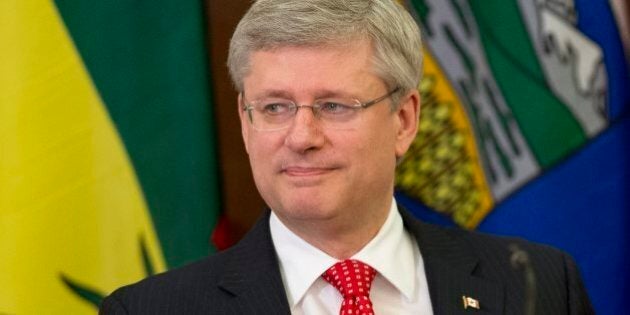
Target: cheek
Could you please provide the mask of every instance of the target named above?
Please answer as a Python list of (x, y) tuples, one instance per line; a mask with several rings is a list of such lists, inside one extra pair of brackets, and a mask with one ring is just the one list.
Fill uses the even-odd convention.
[(382, 173), (388, 169), (395, 167), (395, 147), (393, 137), (384, 133), (373, 132), (360, 137), (352, 138), (347, 137), (341, 140), (349, 146), (344, 152), (340, 152), (347, 158), (353, 160), (350, 162), (352, 167), (359, 177), (372, 177)]
[(259, 175), (259, 179), (264, 179), (265, 173), (273, 169), (273, 160), (280, 148), (282, 141), (278, 135), (270, 134), (272, 133), (262, 135), (251, 129), (248, 136), (245, 140), (246, 147), (249, 155), (250, 164), (255, 175)]
[(250, 154), (262, 156), (274, 148), (278, 147), (278, 142), (281, 142), (281, 137), (279, 133), (275, 132), (260, 132), (248, 127), (245, 139), (246, 145), (251, 152)]
[(363, 165), (372, 176), (382, 176), (391, 172), (391, 170), (395, 168), (396, 160), (396, 150), (395, 135), (391, 132), (385, 132), (390, 129), (383, 128), (378, 132), (374, 132), (370, 134), (363, 150), (359, 155)]
[(275, 187), (274, 180), (274, 170), (272, 160), (273, 159), (268, 147), (264, 146), (259, 143), (250, 140), (248, 144), (249, 149), (248, 151), (249, 163), (251, 168), (253, 179), (258, 191), (265, 200), (267, 200), (268, 194), (268, 190), (273, 187)]

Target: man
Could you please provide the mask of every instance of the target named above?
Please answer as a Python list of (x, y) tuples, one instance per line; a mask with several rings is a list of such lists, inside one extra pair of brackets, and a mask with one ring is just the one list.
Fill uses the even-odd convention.
[[(520, 314), (535, 301), (535, 314), (588, 314), (593, 312), (574, 263), (567, 255), (553, 249), (514, 239), (504, 239), (457, 230), (444, 229), (419, 222), (398, 206), (393, 198), (395, 168), (416, 135), (420, 107), (419, 84), (422, 63), (420, 34), (417, 25), (401, 6), (390, 0), (259, 0), (253, 4), (236, 29), (230, 46), (229, 67), (237, 90), (242, 133), (258, 190), (271, 209), (239, 244), (228, 250), (191, 265), (156, 276), (116, 291), (104, 301), (101, 310), (104, 314), (171, 313), (242, 314)], [(522, 273), (510, 264), (510, 246), (516, 245), (528, 253), (537, 277), (537, 285), (526, 284)]]

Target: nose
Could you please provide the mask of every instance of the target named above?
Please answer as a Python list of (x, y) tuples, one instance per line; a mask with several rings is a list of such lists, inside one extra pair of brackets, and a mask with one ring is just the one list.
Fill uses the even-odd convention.
[(313, 110), (307, 106), (299, 107), (285, 139), (285, 145), (291, 150), (298, 153), (307, 153), (305, 152), (316, 150), (322, 147), (325, 141), (325, 138), (318, 121), (314, 114)]

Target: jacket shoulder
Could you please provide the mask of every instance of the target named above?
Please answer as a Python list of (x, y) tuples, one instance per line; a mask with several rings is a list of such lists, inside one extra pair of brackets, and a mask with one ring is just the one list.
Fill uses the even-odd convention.
[(104, 299), (100, 308), (100, 314), (147, 314), (168, 313), (167, 309), (177, 313), (195, 313), (212, 295), (228, 293), (221, 292), (217, 285), (219, 278), (231, 254), (230, 249), (224, 252), (216, 253), (196, 262), (158, 274), (151, 276), (132, 284), (121, 287)]
[[(411, 224), (421, 233), (416, 234), (425, 240), (419, 240), (421, 252), (423, 244), (431, 250), (433, 264), (447, 261), (455, 266), (466, 266), (475, 278), (484, 279), (504, 288), (506, 307), (515, 307), (521, 310), (528, 288), (534, 288), (537, 313), (550, 313), (544, 310), (558, 310), (557, 314), (594, 314), (593, 309), (573, 258), (566, 253), (554, 247), (525, 240), (521, 238), (493, 235), (456, 228), (437, 226), (420, 222)], [(528, 270), (533, 272), (534, 278), (531, 282), (527, 276)], [(468, 262), (460, 264), (460, 260)]]

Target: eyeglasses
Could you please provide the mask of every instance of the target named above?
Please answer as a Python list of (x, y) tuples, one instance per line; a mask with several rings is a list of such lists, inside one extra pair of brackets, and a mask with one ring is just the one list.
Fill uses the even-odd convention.
[(312, 105), (299, 105), (290, 100), (279, 98), (269, 98), (247, 102), (242, 111), (247, 111), (249, 120), (254, 129), (266, 131), (278, 130), (287, 128), (291, 125), (293, 118), (300, 108), (311, 108), (315, 117), (319, 120), (323, 128), (340, 129), (348, 129), (355, 125), (360, 118), (359, 111), (381, 102), (400, 90), (399, 86), (386, 94), (368, 102), (360, 102), (358, 99), (339, 97), (324, 98), (315, 100)]

